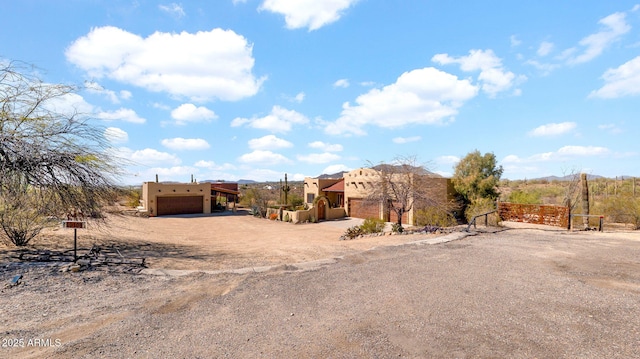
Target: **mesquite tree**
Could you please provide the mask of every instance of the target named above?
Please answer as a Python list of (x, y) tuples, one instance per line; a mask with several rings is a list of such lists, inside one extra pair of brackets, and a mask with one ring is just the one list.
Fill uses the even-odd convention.
[(61, 218), (71, 212), (93, 217), (101, 216), (105, 201), (112, 198), (119, 161), (110, 154), (102, 127), (92, 125), (88, 117), (65, 104), (76, 95), (74, 86), (46, 83), (33, 74), (33, 69), (20, 63), (0, 61), (0, 227), (6, 239), (19, 246), (25, 245), (44, 228), (52, 223), (51, 218)]

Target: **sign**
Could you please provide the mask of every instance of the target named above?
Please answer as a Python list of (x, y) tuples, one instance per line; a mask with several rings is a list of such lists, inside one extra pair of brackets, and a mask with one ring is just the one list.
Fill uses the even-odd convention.
[(62, 226), (63, 228), (78, 229), (82, 229), (86, 228), (86, 222), (84, 221), (77, 221), (65, 220), (67, 221), (62, 221)]

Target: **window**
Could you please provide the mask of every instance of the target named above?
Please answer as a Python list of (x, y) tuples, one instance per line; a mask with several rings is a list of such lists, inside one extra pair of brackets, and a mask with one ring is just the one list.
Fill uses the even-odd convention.
[(313, 203), (315, 196), (316, 195), (312, 193), (308, 193), (307, 196), (307, 203)]

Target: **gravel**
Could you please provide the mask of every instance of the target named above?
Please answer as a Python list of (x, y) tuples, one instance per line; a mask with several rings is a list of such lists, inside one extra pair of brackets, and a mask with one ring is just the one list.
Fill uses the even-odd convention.
[(30, 264), (0, 263), (0, 279), (6, 284), (15, 274), (23, 274), (22, 285), (0, 289), (0, 357), (23, 358), (281, 358), (285, 357), (332, 358), (472, 358), (482, 357), (625, 358), (640, 357), (640, 233), (591, 233), (512, 229), (500, 232), (480, 234), (445, 243), (431, 244), (425, 242), (376, 248), (307, 266), (285, 263), (262, 272), (173, 275), (149, 275), (107, 267), (76, 272), (60, 272), (59, 266)]

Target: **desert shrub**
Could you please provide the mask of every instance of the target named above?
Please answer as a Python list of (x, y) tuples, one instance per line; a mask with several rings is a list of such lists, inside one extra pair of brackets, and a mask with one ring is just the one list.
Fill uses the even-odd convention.
[(440, 227), (446, 227), (455, 226), (457, 222), (452, 213), (443, 208), (431, 206), (416, 211), (415, 220), (417, 226), (425, 226), (430, 225)]
[(393, 223), (392, 226), (392, 232), (395, 233), (401, 233), (405, 230), (404, 229), (401, 224), (395, 223)]
[(139, 189), (132, 189), (127, 191), (126, 196), (126, 204), (128, 207), (135, 208), (139, 206), (140, 206), (141, 194), (141, 190)]
[(284, 217), (284, 221), (287, 222), (291, 221), (290, 220), (290, 217), (288, 213), (286, 213)]
[(276, 220), (278, 218), (278, 214), (276, 213), (272, 213), (269, 215), (269, 219), (272, 220)]
[[(465, 214), (467, 221), (471, 221), (473, 217), (492, 211), (496, 209), (494, 201), (488, 198), (480, 198), (473, 201), (466, 207)], [(498, 225), (499, 219), (497, 213), (494, 213), (488, 216), (490, 226), (491, 225)]]
[(605, 198), (594, 206), (592, 213), (604, 214), (608, 221), (615, 223), (629, 223), (633, 224), (635, 229), (640, 229), (640, 198), (635, 198), (628, 196), (613, 196)]
[(536, 191), (537, 192), (525, 192), (520, 190), (516, 190), (511, 192), (508, 198), (508, 202), (520, 204), (540, 204), (541, 202), (540, 193)]
[(351, 239), (353, 239), (365, 233), (363, 231), (361, 227), (362, 226), (354, 226), (348, 228), (343, 236), (346, 238)]
[(302, 196), (298, 195), (294, 193), (290, 193), (288, 196), (288, 204), (292, 206), (292, 207), (296, 207), (303, 206), (305, 202)]
[(311, 215), (313, 216), (310, 216), (309, 221), (310, 222), (312, 223), (316, 223), (317, 221), (315, 217), (316, 216)]
[(364, 233), (379, 233), (383, 231), (385, 226), (385, 222), (381, 219), (373, 218), (367, 218), (360, 227)]

